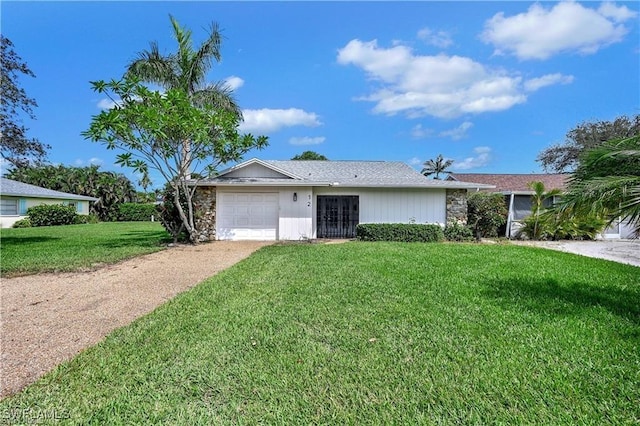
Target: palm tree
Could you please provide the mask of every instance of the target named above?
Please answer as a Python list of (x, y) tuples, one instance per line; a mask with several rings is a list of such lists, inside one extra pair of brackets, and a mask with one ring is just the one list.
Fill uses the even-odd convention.
[[(193, 104), (197, 106), (212, 106), (226, 110), (234, 114), (238, 120), (242, 120), (242, 112), (232, 95), (232, 91), (226, 83), (222, 82), (210, 83), (206, 82), (206, 76), (212, 65), (212, 61), (219, 62), (221, 58), (220, 50), (221, 42), (221, 36), (217, 23), (212, 23), (206, 40), (195, 51), (193, 47), (192, 34), (190, 30), (182, 28), (174, 17), (170, 15), (170, 19), (178, 46), (177, 52), (166, 55), (160, 53), (157, 42), (150, 42), (150, 49), (139, 52), (138, 57), (128, 65), (126, 76), (137, 78), (142, 82), (158, 84), (165, 89), (180, 89), (189, 95)], [(183, 144), (183, 160), (181, 166), (187, 179), (191, 178), (189, 166), (191, 160), (190, 149), (190, 141), (185, 140)]]
[(175, 18), (170, 15), (170, 19), (178, 46), (177, 52), (162, 56), (156, 42), (150, 42), (150, 49), (138, 53), (138, 57), (128, 65), (126, 75), (135, 77), (144, 82), (157, 84), (166, 89), (182, 89), (191, 97), (194, 104), (199, 105), (213, 105), (235, 113), (241, 119), (242, 113), (232, 96), (232, 91), (225, 82), (207, 83), (206, 76), (212, 65), (212, 61), (220, 62), (221, 35), (216, 23), (212, 23), (207, 39), (201, 44), (197, 50), (193, 50), (192, 32), (181, 27)]
[(442, 173), (449, 173), (448, 168), (452, 165), (454, 161), (447, 159), (446, 161), (440, 153), (435, 160), (431, 159), (427, 161), (423, 164), (424, 167), (421, 172), (425, 176), (429, 176), (435, 174), (434, 179), (439, 179), (439, 175)]
[(558, 189), (553, 189), (547, 192), (543, 182), (535, 181), (528, 184), (529, 188), (535, 192), (531, 197), (532, 201), (532, 208), (531, 206), (532, 215), (535, 219), (534, 223), (533, 236), (532, 236), (535, 240), (540, 238), (538, 226), (539, 228), (540, 215), (545, 208), (545, 201), (561, 194), (563, 192)]
[(629, 138), (610, 142), (586, 152), (569, 186), (560, 208), (565, 212), (594, 212), (606, 215), (609, 219), (609, 225), (619, 219), (626, 220), (635, 227), (635, 232), (640, 233), (640, 135)]

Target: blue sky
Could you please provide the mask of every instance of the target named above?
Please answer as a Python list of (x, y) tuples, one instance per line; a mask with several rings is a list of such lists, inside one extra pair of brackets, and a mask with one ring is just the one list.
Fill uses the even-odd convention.
[(640, 113), (640, 62), (638, 2), (160, 2), (1, 2), (1, 29), (37, 77), (21, 79), (21, 84), (38, 103), (37, 121), (25, 120), (31, 135), (50, 145), (49, 161), (70, 165), (101, 164), (103, 169), (133, 174), (113, 164), (116, 153), (79, 135), (107, 103), (90, 89), (89, 80), (120, 78), (128, 62), (155, 40), (165, 54), (175, 50), (168, 14), (193, 31), (196, 44), (203, 40), (211, 22), (218, 22), (223, 31), (222, 60), (209, 74), (209, 81), (227, 80), (245, 114), (242, 130), (269, 136), (270, 146), (261, 152), (250, 152), (245, 158), (287, 159), (306, 150), (318, 151), (333, 160), (391, 160), (407, 162), (420, 170), (421, 163), (440, 154), (455, 161), (453, 169), (459, 172), (490, 173), (525, 173), (542, 171), (534, 159), (543, 148), (563, 141), (567, 131), (584, 121), (603, 120)]

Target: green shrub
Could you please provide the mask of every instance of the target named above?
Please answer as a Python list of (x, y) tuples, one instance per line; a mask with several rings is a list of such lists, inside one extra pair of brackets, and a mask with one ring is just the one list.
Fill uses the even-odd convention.
[(598, 215), (591, 214), (584, 216), (571, 216), (558, 214), (553, 210), (547, 210), (539, 215), (537, 219), (533, 214), (523, 220), (523, 226), (520, 230), (520, 234), (525, 236), (530, 239), (539, 240), (594, 240), (604, 229), (607, 221)]
[(93, 214), (88, 214), (90, 215), (77, 215), (75, 220), (75, 224), (94, 224), (99, 222), (99, 219), (97, 215)]
[(447, 224), (444, 230), (444, 236), (447, 241), (462, 242), (467, 242), (475, 240), (475, 238), (472, 230), (469, 226), (456, 222)]
[[(166, 183), (162, 193), (162, 203), (156, 206), (158, 218), (167, 232), (171, 235), (175, 242), (180, 241), (185, 242), (189, 241), (189, 236), (185, 229), (174, 201), (175, 192), (169, 183)], [(184, 194), (181, 194), (180, 200), (182, 207), (185, 212), (188, 211), (188, 206)]]
[(27, 216), (27, 218), (24, 218), (17, 221), (11, 226), (14, 228), (27, 228), (32, 227), (32, 225), (30, 220)]
[(26, 211), (31, 223), (33, 227), (42, 226), (70, 225), (75, 223), (77, 214), (74, 206), (67, 206), (60, 204), (54, 204), (52, 205), (40, 205), (31, 207)]
[(477, 192), (470, 195), (467, 201), (468, 209), (468, 225), (472, 228), (477, 239), (484, 237), (497, 237), (499, 228), (506, 223), (507, 219), (508, 211), (503, 195), (498, 193), (494, 194), (481, 192)]
[(442, 228), (438, 225), (432, 224), (406, 224), (394, 223), (392, 224), (359, 224), (356, 228), (356, 236), (358, 240), (367, 241), (389, 241), (412, 242), (439, 242), (444, 240), (444, 236)]
[(150, 203), (146, 204), (136, 203), (123, 203), (118, 205), (118, 221), (151, 221), (152, 216), (158, 217), (158, 213), (155, 204)]

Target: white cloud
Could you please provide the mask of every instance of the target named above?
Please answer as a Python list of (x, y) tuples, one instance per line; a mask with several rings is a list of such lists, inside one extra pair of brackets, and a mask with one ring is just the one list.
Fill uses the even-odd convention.
[(96, 157), (93, 157), (88, 160), (81, 159), (77, 159), (73, 162), (76, 166), (80, 167), (88, 165), (96, 165), (100, 166), (105, 162), (101, 159)]
[(532, 92), (544, 87), (557, 84), (564, 84), (564, 85), (572, 83), (574, 80), (574, 76), (568, 76), (557, 73), (553, 74), (549, 74), (538, 78), (535, 78), (525, 81), (524, 86), (525, 90)]
[(230, 90), (234, 91), (244, 85), (244, 81), (242, 78), (235, 76), (229, 76), (224, 80), (226, 85)]
[(244, 132), (250, 132), (269, 133), (277, 131), (285, 127), (301, 126), (310, 127), (316, 127), (323, 124), (320, 120), (317, 114), (294, 108), (287, 109), (273, 109), (243, 110), (244, 121), (240, 125), (240, 130)]
[(481, 36), (482, 40), (495, 46), (495, 54), (512, 53), (520, 59), (535, 59), (542, 60), (563, 52), (578, 52), (582, 54), (591, 54), (606, 46), (621, 41), (628, 30), (622, 23), (638, 15), (624, 6), (617, 6), (611, 2), (602, 3), (598, 9), (591, 9), (572, 1), (565, 1), (548, 8), (538, 3), (533, 4), (527, 12), (506, 18), (502, 11), (485, 22), (485, 28)]
[(418, 31), (417, 36), (420, 39), (424, 41), (428, 44), (441, 48), (446, 48), (453, 44), (450, 34), (444, 31), (438, 31), (436, 32), (426, 27)]
[(325, 141), (326, 137), (293, 137), (289, 139), (289, 143), (292, 145), (314, 145), (321, 144)]
[(357, 99), (375, 102), (373, 112), (391, 115), (403, 113), (412, 118), (428, 115), (443, 118), (454, 118), (468, 113), (477, 114), (490, 111), (502, 111), (524, 102), (527, 98), (523, 85), (523, 79), (519, 75), (502, 70), (489, 68), (467, 57), (443, 55), (427, 56), (415, 55), (408, 47), (399, 45), (389, 48), (382, 48), (377, 45), (377, 41), (363, 42), (359, 40), (352, 40), (338, 52), (337, 62), (344, 65), (354, 65), (364, 70), (368, 78), (382, 84), (380, 88), (368, 95)]
[(416, 139), (421, 139), (429, 137), (433, 135), (433, 129), (423, 128), (422, 124), (417, 124), (412, 128), (411, 132), (411, 136)]
[(491, 158), (491, 148), (484, 146), (474, 148), (474, 156), (465, 158), (464, 160), (454, 162), (451, 168), (455, 170), (467, 170), (481, 167), (486, 165), (490, 162)]
[(97, 104), (97, 107), (100, 109), (110, 109), (117, 105), (116, 104), (113, 100), (107, 98), (103, 98), (105, 99), (101, 99)]
[(411, 166), (422, 165), (423, 161), (417, 157), (413, 157), (406, 162)]
[(439, 135), (441, 137), (449, 137), (453, 140), (459, 140), (466, 137), (468, 131), (473, 127), (473, 123), (466, 121), (459, 126), (453, 129), (448, 130), (440, 132)]

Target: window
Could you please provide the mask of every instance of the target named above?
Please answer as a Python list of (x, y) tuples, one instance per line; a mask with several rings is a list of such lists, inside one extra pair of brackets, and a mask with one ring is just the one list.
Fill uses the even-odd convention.
[(0, 215), (5, 216), (18, 215), (18, 199), (6, 199), (2, 198), (4, 199), (0, 199)]

